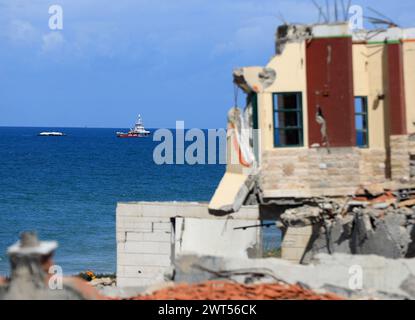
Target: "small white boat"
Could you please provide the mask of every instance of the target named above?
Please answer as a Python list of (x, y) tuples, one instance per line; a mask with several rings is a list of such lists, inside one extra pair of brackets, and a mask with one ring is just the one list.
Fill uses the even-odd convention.
[(65, 136), (65, 134), (61, 132), (42, 132), (37, 135), (39, 136)]

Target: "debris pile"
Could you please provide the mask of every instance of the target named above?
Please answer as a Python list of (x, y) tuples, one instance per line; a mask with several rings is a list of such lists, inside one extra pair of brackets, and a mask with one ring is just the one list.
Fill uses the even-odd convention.
[(116, 285), (116, 279), (114, 278), (108, 277), (104, 277), (102, 278), (96, 278), (90, 281), (90, 285), (99, 289), (101, 288), (110, 286), (111, 287), (115, 287)]
[(81, 272), (78, 276), (82, 279), (88, 282), (89, 282), (90, 285), (99, 289), (110, 286), (115, 288), (116, 284), (116, 279), (115, 274), (97, 274), (90, 270), (85, 271), (87, 272)]
[[(254, 286), (258, 288), (275, 288), (280, 288), (286, 294), (285, 288), (298, 288), (317, 292), (319, 296), (329, 293), (345, 299), (391, 299), (396, 300), (415, 299), (415, 275), (415, 259), (389, 259), (375, 255), (355, 255), (335, 253), (331, 255), (327, 254), (318, 254), (309, 265), (303, 265), (280, 259), (273, 258), (257, 259), (242, 259), (226, 257), (191, 255), (180, 255), (175, 262), (175, 283), (191, 283), (196, 286), (207, 281), (228, 281), (241, 284), (242, 288)], [(153, 293), (161, 289), (157, 289), (145, 292), (154, 298)]]
[(342, 202), (323, 198), (316, 199), (314, 203), (296, 208), (287, 210), (281, 217), (281, 227), (302, 227), (311, 224), (314, 228), (314, 232), (301, 263), (309, 263), (316, 254), (323, 253), (331, 254), (336, 253), (359, 254), (374, 254), (393, 259), (415, 257), (415, 197), (415, 189), (402, 189), (395, 191), (385, 190), (379, 184), (357, 190), (356, 195)]
[(279, 283), (246, 285), (228, 281), (208, 281), (203, 283), (193, 284), (180, 284), (157, 291), (149, 295), (145, 295), (132, 298), (132, 300), (343, 300), (343, 298), (333, 294), (320, 294), (310, 290), (305, 289), (298, 285), (291, 285)]

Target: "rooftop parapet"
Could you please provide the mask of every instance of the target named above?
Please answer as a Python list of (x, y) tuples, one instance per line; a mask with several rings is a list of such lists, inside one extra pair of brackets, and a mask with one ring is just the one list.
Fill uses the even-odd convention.
[(361, 41), (371, 43), (384, 43), (402, 41), (415, 39), (415, 28), (408, 28), (404, 29), (402, 28), (395, 27), (386, 29), (362, 30), (358, 30), (353, 32), (353, 41), (357, 42)]
[(310, 25), (300, 24), (285, 24), (278, 27), (276, 34), (276, 53), (281, 54), (286, 43), (291, 42), (298, 42), (315, 38), (328, 38), (351, 37), (354, 42), (364, 42), (373, 43), (392, 42), (404, 40), (415, 40), (415, 28), (405, 28), (393, 27), (385, 29), (372, 29), (352, 30), (347, 22), (339, 22), (339, 23), (325, 24), (314, 24)]
[(288, 24), (282, 25), (277, 28), (276, 37), (276, 53), (281, 54), (283, 50), (285, 44), (289, 42), (299, 42), (310, 39), (315, 38), (327, 38), (334, 37), (332, 38), (343, 37), (351, 37), (352, 34), (347, 23), (334, 23), (332, 24), (316, 24), (312, 25), (298, 24)]

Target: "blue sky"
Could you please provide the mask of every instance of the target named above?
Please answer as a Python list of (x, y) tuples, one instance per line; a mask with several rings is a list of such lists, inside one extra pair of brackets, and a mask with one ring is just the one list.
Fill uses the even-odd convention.
[[(274, 35), (277, 25), (281, 23), (280, 12), (287, 22), (316, 22), (318, 16), (311, 0), (114, 0), (0, 0), (0, 126), (54, 126), (127, 127), (131, 125), (138, 113), (142, 114), (147, 127), (174, 127), (176, 120), (184, 120), (186, 127), (217, 128), (226, 126), (226, 113), (233, 104), (232, 71), (235, 67), (249, 65), (264, 65), (274, 53)], [(404, 27), (415, 26), (415, 3), (411, 0), (392, 1), (380, 0), (366, 0), (352, 3), (375, 8), (391, 17)], [(64, 11), (64, 30), (52, 32), (48, 27), (49, 16), (48, 9), (51, 4), (60, 4)]]

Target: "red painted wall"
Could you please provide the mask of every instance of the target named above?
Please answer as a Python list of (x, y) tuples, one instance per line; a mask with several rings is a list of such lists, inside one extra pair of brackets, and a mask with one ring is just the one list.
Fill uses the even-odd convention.
[(308, 106), (309, 128), (309, 146), (318, 142), (321, 146), (323, 142), (321, 131), (321, 127), (316, 121), (316, 117), (317, 105), (320, 105), (327, 124), (327, 133), (330, 146), (335, 147), (355, 146), (356, 140), (354, 113), (353, 63), (352, 50), (352, 38), (328, 38), (326, 39), (313, 39), (308, 43), (306, 51), (307, 71)]
[(390, 135), (402, 135), (407, 134), (406, 119), (405, 92), (403, 61), (403, 52), (401, 43), (387, 44), (387, 65), (388, 87), (387, 100), (389, 107)]

